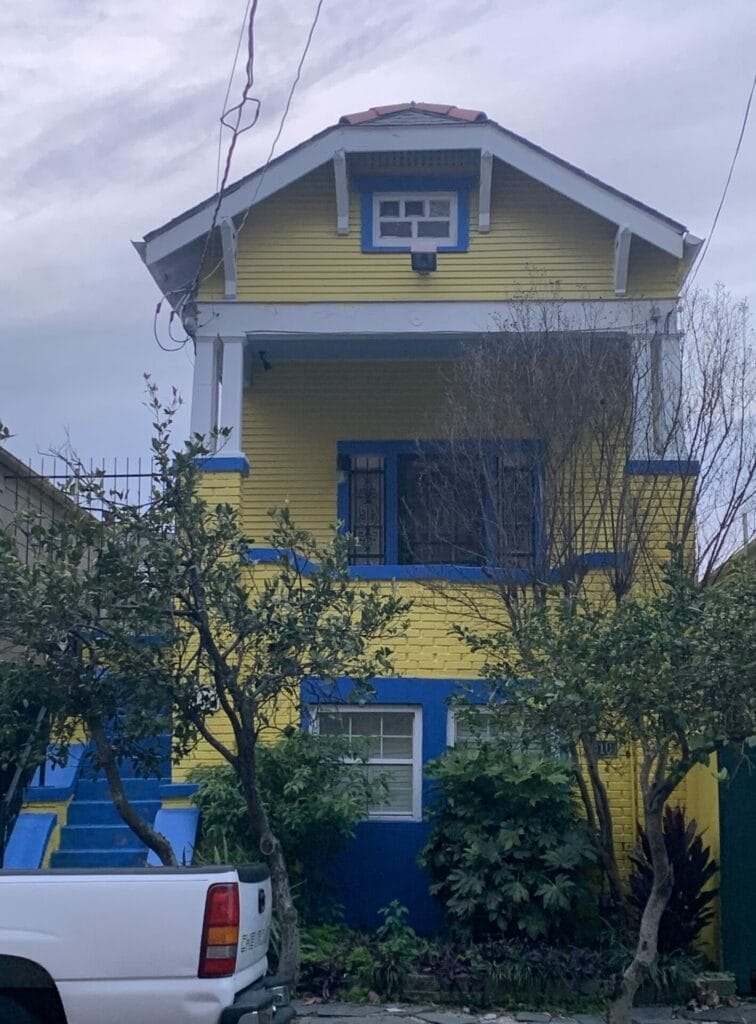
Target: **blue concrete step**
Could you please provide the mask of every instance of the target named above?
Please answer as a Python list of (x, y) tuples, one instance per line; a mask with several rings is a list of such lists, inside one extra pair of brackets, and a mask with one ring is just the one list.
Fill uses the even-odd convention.
[(93, 825), (89, 824), (78, 826), (65, 826), (61, 832), (61, 849), (72, 850), (111, 849), (145, 849), (141, 842), (127, 825)]
[[(67, 826), (102, 825), (118, 825), (123, 823), (111, 801), (107, 800), (91, 800), (75, 799), (69, 806), (67, 821)], [(157, 813), (161, 806), (159, 798), (151, 800), (137, 800), (131, 801), (134, 810), (152, 825)]]
[[(126, 778), (122, 780), (127, 797), (131, 800), (149, 800), (159, 799), (160, 780), (154, 778), (148, 779)], [(102, 778), (80, 780), (76, 786), (74, 800), (110, 800), (110, 790), (106, 779)]]
[(144, 849), (111, 849), (65, 850), (61, 849), (52, 854), (51, 864), (52, 868), (99, 868), (134, 867), (145, 866), (146, 860), (146, 853)]

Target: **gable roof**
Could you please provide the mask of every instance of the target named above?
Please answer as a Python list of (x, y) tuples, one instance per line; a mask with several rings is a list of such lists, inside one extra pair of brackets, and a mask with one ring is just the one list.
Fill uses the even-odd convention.
[[(400, 115), (409, 113), (417, 114), (419, 124), (426, 115), (434, 115), (439, 119), (443, 118), (452, 121), (474, 122), (487, 121), (487, 115), (481, 111), (436, 104), (420, 103), (413, 102), (376, 107), (372, 107), (365, 111), (342, 115), (339, 119), (339, 124), (348, 124), (353, 125), (380, 120), (385, 123), (394, 115)], [(399, 123), (408, 123), (405, 119)]]
[[(690, 234), (683, 224), (611, 186), (495, 122), (482, 111), (416, 102), (381, 106), (342, 116), (337, 122), (225, 188), (216, 221), (238, 215), (340, 154), (415, 150), (471, 149), (490, 154), (620, 227), (627, 227), (632, 233), (681, 260), (690, 246), (697, 247), (701, 240)], [(211, 227), (218, 198), (217, 193), (144, 236), (144, 242), (134, 244), (163, 291), (177, 283), (182, 271), (175, 265), (171, 274), (164, 267), (175, 252), (188, 246), (195, 248)]]

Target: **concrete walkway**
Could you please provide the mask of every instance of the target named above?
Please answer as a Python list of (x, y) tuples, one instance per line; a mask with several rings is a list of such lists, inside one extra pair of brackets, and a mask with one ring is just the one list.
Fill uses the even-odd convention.
[[(604, 1019), (596, 1015), (577, 1013), (568, 1017), (532, 1012), (473, 1012), (417, 1005), (409, 1006), (398, 1004), (375, 1005), (365, 1004), (297, 1002), (298, 1024), (397, 1024), (397, 1017), (406, 1024), (605, 1024)], [(697, 1021), (703, 1024), (756, 1024), (756, 1002), (746, 1002), (736, 1007), (726, 1006), (694, 1012), (678, 1007), (661, 1006), (639, 1007), (633, 1011), (633, 1024), (669, 1024), (673, 1021)]]

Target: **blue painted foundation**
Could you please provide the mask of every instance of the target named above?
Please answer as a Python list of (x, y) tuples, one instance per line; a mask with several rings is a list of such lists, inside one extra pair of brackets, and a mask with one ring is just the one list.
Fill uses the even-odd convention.
[(341, 854), (334, 859), (328, 876), (336, 898), (343, 907), (345, 923), (354, 928), (372, 930), (382, 922), (378, 911), (395, 899), (408, 908), (411, 926), (420, 934), (432, 935), (438, 932), (442, 924), (440, 907), (429, 894), (430, 879), (417, 863), (417, 856), (424, 846), (430, 827), (426, 822), (366, 822), (358, 825), (355, 837)]
[[(408, 820), (369, 820), (358, 824), (355, 837), (334, 860), (328, 874), (335, 898), (343, 905), (345, 923), (355, 928), (375, 928), (380, 922), (378, 911), (394, 898), (407, 907), (411, 924), (419, 933), (428, 935), (437, 932), (443, 923), (440, 908), (429, 894), (429, 877), (417, 863), (417, 857), (425, 843), (429, 830), (428, 822)], [(387, 678), (373, 680), (374, 695), (367, 703), (418, 706), (422, 709), (422, 764), (439, 757), (447, 749), (447, 722), (450, 697), (462, 693), (475, 702), (484, 700), (485, 688), (480, 682), (452, 679)], [(303, 702), (307, 705), (348, 703), (354, 686), (350, 680), (343, 679), (332, 685), (310, 680), (302, 686)], [(432, 784), (424, 778), (422, 800), (425, 812), (433, 801)]]

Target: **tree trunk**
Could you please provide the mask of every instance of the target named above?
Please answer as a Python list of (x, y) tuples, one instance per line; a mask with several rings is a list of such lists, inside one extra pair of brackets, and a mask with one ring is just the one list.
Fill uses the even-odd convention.
[[(581, 738), (588, 776), (590, 781), (598, 836), (599, 854), (614, 903), (621, 916), (624, 924), (627, 917), (627, 901), (618, 866), (614, 847), (612, 814), (607, 792), (599, 773), (595, 737), (584, 734)], [(584, 803), (588, 796), (581, 787)]]
[(105, 772), (112, 800), (119, 816), (148, 848), (155, 852), (164, 866), (178, 866), (174, 852), (168, 839), (153, 828), (145, 819), (140, 816), (129, 801), (123, 786), (115, 754), (99, 718), (90, 718), (87, 723), (90, 734), (95, 744), (98, 762)]
[(609, 1024), (629, 1024), (635, 995), (657, 957), (659, 925), (672, 891), (673, 879), (663, 831), (663, 800), (654, 800), (645, 805), (645, 827), (649, 843), (653, 873), (652, 888), (641, 918), (636, 949), (633, 959), (623, 974), (620, 993), (611, 1006), (609, 1012)]
[(254, 754), (246, 758), (238, 756), (234, 766), (240, 781), (244, 795), (253, 834), (259, 837), (260, 849), (270, 869), (274, 911), (280, 924), (279, 957), (277, 972), (296, 984), (299, 975), (301, 948), (298, 913), (293, 900), (287, 866), (280, 842), (271, 829), (267, 813), (260, 797), (254, 767)]

